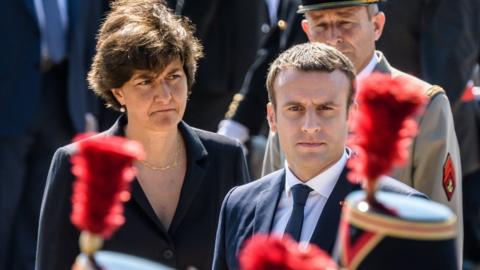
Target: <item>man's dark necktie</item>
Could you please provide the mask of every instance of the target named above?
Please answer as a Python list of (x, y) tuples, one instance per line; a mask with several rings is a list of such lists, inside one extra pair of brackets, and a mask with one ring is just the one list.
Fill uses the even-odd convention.
[(60, 10), (58, 5), (57, 0), (43, 0), (44, 11), (45, 15), (45, 25), (44, 34), (45, 40), (47, 47), (48, 56), (49, 60), (54, 63), (58, 63), (65, 58), (66, 44), (65, 33), (61, 19), (60, 14)]
[(285, 230), (285, 234), (289, 234), (291, 237), (297, 241), (299, 241), (301, 234), (303, 224), (304, 216), (304, 210), (307, 198), (308, 198), (309, 194), (312, 190), (311, 188), (305, 185), (301, 184), (296, 184), (291, 189), (293, 200), (293, 208), (292, 213), (289, 219)]

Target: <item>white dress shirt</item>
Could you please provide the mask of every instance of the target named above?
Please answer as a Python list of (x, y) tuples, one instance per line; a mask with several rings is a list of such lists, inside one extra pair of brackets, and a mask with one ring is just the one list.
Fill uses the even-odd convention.
[(339, 160), (336, 163), (326, 170), (305, 183), (301, 182), (292, 172), (289, 168), (286, 160), (285, 163), (285, 168), (286, 172), (285, 187), (276, 210), (274, 220), (272, 233), (276, 235), (283, 235), (288, 221), (291, 215), (293, 208), (293, 200), (291, 192), (291, 188), (297, 184), (304, 184), (308, 186), (312, 189), (307, 199), (304, 210), (304, 220), (300, 238), (300, 242), (309, 242), (317, 224), (324, 207), (333, 189), (345, 166), (349, 155), (346, 150)]
[(376, 53), (374, 52), (372, 57), (370, 61), (365, 68), (363, 68), (361, 72), (359, 72), (356, 76), (356, 81), (357, 83), (372, 73), (376, 65), (378, 64), (380, 60)]

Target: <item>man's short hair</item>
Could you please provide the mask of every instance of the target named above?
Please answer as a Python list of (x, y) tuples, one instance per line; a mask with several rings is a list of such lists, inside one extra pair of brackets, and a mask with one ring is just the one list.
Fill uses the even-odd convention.
[(367, 6), (367, 10), (368, 18), (371, 20), (373, 16), (374, 16), (379, 13), (379, 8), (378, 4), (374, 3), (376, 4), (371, 4)]
[(202, 55), (202, 47), (198, 39), (193, 36), (194, 28), (188, 19), (174, 15), (163, 0), (117, 0), (111, 4), (111, 10), (108, 14), (99, 32), (96, 49), (97, 51), (88, 75), (88, 81), (91, 88), (106, 102), (107, 106), (119, 110), (121, 106), (110, 91), (114, 88), (119, 88), (132, 77), (134, 70), (143, 70), (158, 73), (174, 60), (179, 59), (183, 64), (183, 69), (186, 74), (188, 89), (192, 87), (197, 67), (197, 61)]
[(355, 96), (355, 69), (351, 61), (346, 56), (336, 49), (330, 46), (323, 44), (314, 42), (310, 42), (293, 46), (278, 56), (278, 57), (271, 65), (267, 77), (266, 86), (268, 91), (269, 99), (272, 104), (276, 108), (274, 85), (278, 75), (282, 70), (291, 69), (308, 72), (326, 72), (330, 73), (336, 70), (340, 70), (347, 76), (350, 85), (347, 100), (347, 108), (352, 104)]

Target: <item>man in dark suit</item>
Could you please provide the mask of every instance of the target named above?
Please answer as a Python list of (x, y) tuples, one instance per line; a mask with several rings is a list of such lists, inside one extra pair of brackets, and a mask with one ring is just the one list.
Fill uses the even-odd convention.
[(61, 1), (7, 0), (2, 2), (0, 12), (0, 32), (4, 39), (0, 46), (0, 108), (0, 173), (0, 215), (3, 219), (0, 223), (0, 269), (33, 269), (35, 257), (35, 242), (41, 200), (50, 159), (57, 147), (68, 142), (75, 133), (85, 130), (87, 113), (94, 113), (94, 97), (87, 91), (86, 74), (89, 62), (94, 51), (95, 35), (103, 9), (108, 5), (107, 1), (88, 1), (66, 0)]
[[(314, 243), (331, 254), (338, 228), (342, 202), (347, 194), (360, 187), (349, 182), (346, 178), (348, 171), (345, 166), (351, 152), (346, 146), (348, 130), (348, 117), (354, 103), (355, 89), (354, 83), (355, 73), (353, 65), (347, 57), (332, 47), (317, 43), (305, 43), (293, 47), (283, 53), (272, 63), (267, 79), (267, 87), (270, 101), (267, 107), (267, 117), (271, 131), (277, 133), (286, 158), (285, 167), (249, 184), (232, 189), (227, 195), (223, 204), (217, 234), (213, 269), (237, 269), (239, 252), (245, 240), (257, 233), (281, 235), (287, 234), (297, 241)], [(391, 178), (385, 177), (380, 181), (380, 188), (409, 195), (424, 196), (413, 189)]]
[[(458, 227), (457, 250), (461, 259), (463, 237), (462, 198), (462, 172), (459, 149), (453, 121), (451, 107), (444, 90), (438, 86), (431, 85), (417, 78), (396, 69), (389, 65), (387, 60), (380, 51), (376, 51), (376, 41), (380, 38), (386, 19), (385, 14), (378, 9), (377, 0), (302, 0), (303, 5), (299, 6), (299, 12), (305, 13), (305, 18), (302, 22), (302, 27), (311, 42), (320, 42), (333, 46), (343, 52), (354, 63), (357, 73), (357, 79), (361, 84), (361, 79), (373, 72), (389, 74), (393, 77), (401, 77), (415, 84), (429, 98), (423, 112), (418, 118), (419, 130), (409, 150), (409, 158), (405, 167), (399, 168), (392, 173), (393, 177), (414, 188), (424, 193), (430, 198), (447, 206), (459, 217)], [(264, 172), (273, 171), (282, 166), (281, 149), (275, 136), (270, 136), (267, 146), (264, 165)]]

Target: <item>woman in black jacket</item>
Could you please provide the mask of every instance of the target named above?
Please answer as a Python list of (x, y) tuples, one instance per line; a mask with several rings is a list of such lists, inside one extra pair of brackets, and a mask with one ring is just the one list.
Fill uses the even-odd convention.
[[(98, 37), (97, 50), (88, 78), (91, 87), (109, 106), (124, 113), (110, 129), (104, 132), (105, 136), (116, 135), (139, 141), (146, 151), (146, 159), (136, 164), (138, 174), (132, 185), (132, 198), (125, 206), (126, 223), (106, 242), (103, 249), (139, 256), (181, 269), (191, 266), (201, 269), (210, 269), (212, 259), (219, 212), (223, 198), (229, 189), (248, 180), (248, 175), (242, 151), (238, 143), (216, 134), (192, 128), (182, 121), (190, 88), (193, 84), (197, 61), (201, 55), (201, 46), (193, 34), (192, 28), (186, 20), (172, 14), (161, 0), (121, 0), (115, 2), (102, 27)], [(39, 231), (36, 268), (40, 270), (70, 269), (79, 250), (78, 245), (79, 233), (70, 222), (72, 183), (74, 179), (69, 160), (76, 148), (76, 143), (57, 149), (52, 162), (42, 205)]]

